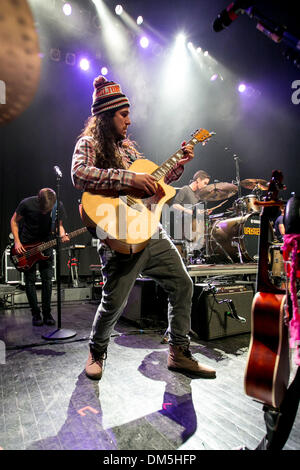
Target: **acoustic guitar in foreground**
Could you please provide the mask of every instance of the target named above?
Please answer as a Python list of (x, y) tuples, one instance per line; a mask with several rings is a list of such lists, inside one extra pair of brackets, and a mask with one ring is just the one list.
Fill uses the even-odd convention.
[[(103, 192), (84, 192), (82, 196), (81, 213), (82, 220), (87, 227), (96, 231), (98, 238), (105, 241), (113, 250), (126, 254), (139, 252), (145, 247), (156, 231), (159, 224), (163, 205), (176, 194), (175, 189), (163, 181), (166, 175), (178, 162), (183, 156), (183, 151), (180, 149), (160, 166), (146, 159), (137, 159), (127, 170), (138, 173), (148, 173), (155, 177), (157, 189), (154, 195), (149, 196), (140, 190), (131, 189), (127, 192), (114, 192), (107, 190)], [(194, 145), (198, 143), (207, 141), (213, 134), (204, 129), (195, 132), (187, 145)]]
[(251, 317), (252, 325), (251, 337), (244, 381), (246, 394), (259, 401), (274, 408), (279, 408), (285, 394), (288, 384), (290, 371), (288, 335), (288, 321), (286, 313), (286, 304), (287, 298), (284, 291), (273, 284), (269, 277), (268, 255), (269, 249), (268, 230), (270, 218), (275, 216), (281, 203), (277, 199), (279, 189), (283, 188), (282, 181), (283, 177), (280, 171), (274, 169), (265, 201), (257, 204), (262, 205), (259, 246), (259, 254), (257, 284), (257, 292), (253, 300)]

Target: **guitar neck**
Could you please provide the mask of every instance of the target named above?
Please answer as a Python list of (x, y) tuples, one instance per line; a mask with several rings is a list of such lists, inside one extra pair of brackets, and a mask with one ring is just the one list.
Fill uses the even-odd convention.
[[(183, 156), (183, 151), (184, 150), (180, 149), (176, 152), (167, 160), (151, 174), (154, 176), (157, 181), (166, 176), (166, 174), (176, 166), (179, 161)], [(185, 145), (190, 145), (194, 146), (200, 141), (195, 137), (194, 137)]]
[[(38, 247), (38, 251), (43, 251), (49, 248), (53, 247), (57, 244), (57, 240), (55, 239), (54, 239), (47, 242), (43, 243)], [(76, 230), (70, 233), (68, 233), (68, 236), (70, 239), (79, 235), (87, 231), (87, 227), (83, 227), (81, 228)]]

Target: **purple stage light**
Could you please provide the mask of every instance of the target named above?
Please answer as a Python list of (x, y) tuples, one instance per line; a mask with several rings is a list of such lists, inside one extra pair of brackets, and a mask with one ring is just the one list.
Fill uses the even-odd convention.
[(90, 65), (90, 63), (88, 59), (84, 58), (83, 57), (80, 61), (79, 65), (82, 70), (87, 71), (89, 69)]
[(214, 81), (218, 78), (218, 74), (215, 74), (210, 77), (210, 81)]
[(66, 16), (67, 16), (71, 15), (72, 11), (72, 8), (70, 4), (69, 3), (65, 3), (63, 7), (63, 11)]
[(106, 74), (107, 76), (108, 71), (107, 67), (102, 67), (101, 70), (101, 75), (105, 76)]
[(143, 36), (140, 40), (140, 44), (142, 48), (147, 48), (149, 44), (149, 39), (145, 36)]
[(241, 83), (238, 88), (238, 90), (240, 93), (244, 93), (246, 89), (246, 85), (242, 83)]

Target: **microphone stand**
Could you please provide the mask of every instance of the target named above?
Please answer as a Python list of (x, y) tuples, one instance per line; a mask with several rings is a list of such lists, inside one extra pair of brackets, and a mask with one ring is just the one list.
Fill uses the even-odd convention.
[(237, 184), (238, 188), (238, 198), (240, 199), (242, 195), (241, 192), (240, 174), (239, 169), (239, 158), (238, 156), (234, 154), (233, 157), (235, 161), (236, 171), (236, 179), (235, 183)]
[(58, 167), (54, 167), (56, 174), (56, 181), (57, 185), (56, 196), (57, 205), (56, 212), (56, 219), (55, 223), (56, 229), (56, 270), (57, 292), (57, 324), (58, 328), (50, 334), (46, 335), (42, 335), (42, 339), (52, 340), (56, 340), (67, 339), (76, 336), (77, 333), (75, 331), (61, 328), (61, 281), (60, 256), (61, 252), (60, 225), (61, 216), (60, 215), (60, 179), (62, 178), (62, 174)]

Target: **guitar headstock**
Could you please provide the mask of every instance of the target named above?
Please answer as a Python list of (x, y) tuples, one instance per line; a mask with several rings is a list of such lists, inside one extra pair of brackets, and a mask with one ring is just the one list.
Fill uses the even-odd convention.
[(194, 139), (198, 142), (204, 142), (211, 138), (211, 137), (216, 134), (214, 132), (210, 132), (205, 129), (202, 129), (202, 128), (198, 130), (192, 135), (192, 142)]
[(273, 170), (272, 172), (272, 176), (270, 181), (268, 184), (268, 190), (267, 194), (265, 198), (265, 201), (278, 201), (278, 194), (280, 190), (286, 189), (285, 184), (284, 186), (282, 182), (283, 180), (283, 175), (281, 171), (279, 170)]

